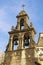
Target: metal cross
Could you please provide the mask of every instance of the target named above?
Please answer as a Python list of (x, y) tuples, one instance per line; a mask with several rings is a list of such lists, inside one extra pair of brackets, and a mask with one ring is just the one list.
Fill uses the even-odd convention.
[(24, 9), (25, 5), (23, 4), (22, 6), (24, 11)]

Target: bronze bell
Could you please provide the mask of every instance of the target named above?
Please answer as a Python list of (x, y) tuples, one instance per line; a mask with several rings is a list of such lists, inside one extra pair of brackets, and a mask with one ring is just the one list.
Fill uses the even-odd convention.
[(14, 41), (14, 45), (18, 45), (18, 41), (17, 43), (18, 39), (15, 39)]
[(27, 46), (29, 45), (29, 39), (27, 37), (24, 41), (24, 45)]

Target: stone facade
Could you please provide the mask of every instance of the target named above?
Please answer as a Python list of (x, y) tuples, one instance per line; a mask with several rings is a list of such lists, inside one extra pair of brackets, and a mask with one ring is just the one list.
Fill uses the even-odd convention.
[[(40, 58), (37, 55), (38, 55), (37, 53), (39, 52), (39, 47), (40, 47), (40, 44), (41, 42), (39, 41), (37, 45), (34, 40), (34, 37), (36, 33), (35, 29), (34, 29), (33, 24), (30, 22), (30, 25), (28, 25), (28, 20), (29, 20), (29, 17), (28, 14), (23, 10), (16, 17), (17, 18), (17, 26), (14, 28), (14, 26), (12, 26), (11, 31), (7, 33), (9, 33), (10, 38), (9, 38), (9, 42), (8, 45), (7, 44), (6, 51), (5, 51), (5, 59), (4, 59), (4, 62), (2, 63), (2, 65), (40, 65), (40, 63), (43, 63), (40, 61)], [(41, 49), (43, 49), (43, 46), (41, 46), (42, 47)], [(42, 44), (43, 45), (43, 43)], [(16, 47), (17, 47), (17, 48)], [(15, 49), (16, 48), (16, 49)], [(42, 61), (43, 61), (43, 60)]]

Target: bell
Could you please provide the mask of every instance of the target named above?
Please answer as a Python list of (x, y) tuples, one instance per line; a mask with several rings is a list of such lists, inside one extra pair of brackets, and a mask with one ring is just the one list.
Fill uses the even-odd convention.
[(19, 40), (15, 39), (14, 41), (14, 45), (18, 45), (18, 42), (17, 41)]
[(24, 40), (24, 45), (27, 46), (29, 45), (29, 40), (27, 39)]
[(18, 45), (17, 41), (16, 40), (15, 45)]

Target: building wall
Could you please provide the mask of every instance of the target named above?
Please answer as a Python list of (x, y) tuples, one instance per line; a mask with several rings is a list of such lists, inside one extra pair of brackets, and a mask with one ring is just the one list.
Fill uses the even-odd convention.
[(6, 52), (4, 63), (4, 65), (6, 64), (7, 65), (35, 65), (35, 63), (34, 63), (36, 60), (34, 56), (34, 48), (27, 48), (27, 49), (15, 50), (17, 51)]

